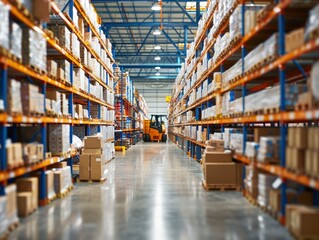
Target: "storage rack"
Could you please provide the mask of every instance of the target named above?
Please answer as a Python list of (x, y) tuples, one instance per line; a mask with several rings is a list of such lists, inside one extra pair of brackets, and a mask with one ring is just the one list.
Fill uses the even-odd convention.
[[(35, 22), (31, 14), (25, 9), (21, 12), (21, 6), (6, 0), (0, 0), (4, 3), (10, 6), (10, 18), (41, 34), (47, 42), (48, 56), (53, 52), (52, 58), (66, 59), (71, 62), (70, 84), (53, 79), (48, 73), (40, 72), (35, 69), (25, 66), (17, 59), (12, 58), (6, 49), (2, 49), (0, 56), (0, 77), (1, 81), (0, 96), (4, 103), (4, 110), (7, 109), (7, 79), (13, 75), (24, 76), (30, 78), (38, 84), (42, 88), (42, 92), (45, 96), (47, 88), (52, 88), (69, 94), (69, 118), (54, 117), (46, 115), (38, 116), (10, 115), (4, 112), (0, 114), (0, 154), (0, 195), (5, 195), (5, 187), (8, 181), (32, 172), (38, 170), (41, 172), (39, 185), (40, 189), (39, 193), (40, 205), (48, 204), (49, 202), (45, 195), (46, 191), (46, 182), (45, 173), (46, 167), (55, 163), (67, 160), (71, 168), (71, 175), (72, 173), (73, 158), (80, 153), (75, 149), (55, 157), (45, 158), (45, 154), (47, 150), (47, 128), (48, 124), (70, 124), (70, 142), (72, 144), (73, 126), (84, 126), (86, 135), (90, 135), (90, 130), (91, 126), (97, 126), (99, 132), (101, 125), (108, 126), (113, 126), (115, 122), (96, 119), (78, 119), (74, 118), (73, 108), (74, 96), (77, 96), (81, 102), (87, 105), (88, 112), (90, 112), (90, 105), (95, 104), (98, 106), (100, 116), (100, 107), (104, 106), (111, 110), (115, 110), (113, 105), (95, 97), (88, 92), (81, 91), (77, 87), (73, 86), (73, 76), (72, 72), (73, 66), (80, 68), (85, 72), (88, 82), (96, 81), (111, 92), (113, 92), (112, 80), (113, 76), (112, 70), (105, 64), (99, 56), (92, 48), (89, 43), (85, 42), (83, 37), (72, 21), (73, 17), (72, 7), (74, 6), (84, 19), (88, 27), (99, 40), (100, 44), (106, 52), (111, 61), (114, 62), (111, 54), (100, 36), (100, 32), (94, 26), (80, 4), (77, 0), (70, 0), (68, 3), (70, 7), (69, 15), (64, 15), (54, 2), (50, 2), (52, 12), (60, 18), (62, 23), (67, 26), (70, 31), (75, 33), (80, 42), (85, 46), (105, 69), (110, 75), (105, 79), (99, 79), (93, 72), (88, 70), (72, 53), (68, 51), (58, 44), (46, 29), (46, 23), (41, 26)], [(44, 153), (43, 160), (38, 163), (24, 166), (12, 169), (7, 169), (6, 154), (6, 141), (8, 137), (8, 131), (9, 127), (18, 127), (26, 124), (38, 126), (41, 126), (41, 142), (44, 148)], [(115, 140), (111, 138), (107, 142)], [(14, 132), (12, 138), (16, 137)]]
[[(318, 124), (319, 116), (319, 110), (315, 109), (299, 110), (286, 110), (285, 95), (285, 87), (290, 81), (289, 73), (297, 69), (292, 75), (297, 76), (301, 79), (307, 77), (308, 73), (299, 63), (293, 60), (302, 59), (309, 53), (318, 53), (319, 45), (319, 40), (318, 36), (296, 49), (288, 53), (285, 52), (285, 34), (287, 29), (296, 24), (289, 24), (296, 15), (296, 11), (301, 11), (297, 14), (305, 20), (297, 24), (304, 27), (306, 23), (304, 16), (305, 9), (294, 9), (293, 1), (289, 0), (276, 1), (276, 3), (264, 18), (245, 36), (245, 20), (244, 15), (247, 8), (246, 4), (251, 1), (236, 1), (232, 10), (242, 3), (241, 11), (242, 17), (242, 38), (228, 49), (226, 54), (218, 61), (210, 67), (200, 76), (189, 90), (185, 90), (185, 86), (195, 72), (197, 67), (205, 57), (211, 58), (210, 51), (216, 42), (217, 37), (225, 33), (229, 26), (229, 14), (221, 24), (217, 33), (210, 42), (207, 42), (207, 47), (203, 50), (203, 42), (213, 24), (213, 14), (217, 7), (217, 3), (211, 15), (207, 19), (204, 29), (195, 42), (195, 53), (190, 53), (186, 59), (181, 78), (177, 78), (169, 111), (169, 137), (171, 141), (177, 144), (196, 160), (200, 160), (205, 143), (183, 135), (184, 126), (194, 126), (198, 131), (198, 126), (207, 126), (207, 138), (214, 130), (223, 131), (225, 126), (235, 127), (241, 129), (243, 133), (243, 154), (234, 154), (233, 158), (245, 164), (253, 162), (245, 156), (247, 136), (249, 129), (261, 124), (269, 123), (280, 128), (280, 165), (265, 164), (257, 162), (253, 165), (259, 169), (277, 176), (283, 180), (281, 187), (281, 223), (285, 222), (286, 190), (286, 181), (289, 180), (304, 186), (312, 188), (314, 192), (314, 204), (318, 203), (319, 180), (302, 174), (297, 174), (290, 171), (286, 168), (286, 157), (285, 152), (288, 123), (311, 123)], [(278, 31), (279, 41), (279, 57), (270, 63), (244, 76), (245, 57), (249, 51), (255, 47), (257, 42), (264, 38), (263, 34)], [(280, 83), (280, 111), (269, 114), (261, 113), (245, 116), (245, 99), (249, 90), (257, 92), (276, 83)], [(208, 83), (212, 82), (212, 76), (214, 72), (223, 72), (234, 63), (234, 58), (237, 60), (242, 59), (243, 64), (241, 77), (227, 86), (217, 90), (198, 100), (193, 104), (189, 105), (187, 103), (191, 93), (202, 87), (203, 82), (208, 79)], [(200, 111), (215, 105), (215, 97), (235, 90), (241, 90), (243, 114), (235, 116), (216, 116), (207, 120), (201, 120)], [(183, 123), (175, 123), (176, 119), (191, 110), (195, 111), (196, 120)], [(196, 63), (190, 72), (186, 75), (186, 68), (196, 56)], [(275, 75), (270, 79), (265, 76), (270, 73)], [(316, 55), (310, 55), (309, 59), (316, 59)], [(291, 62), (295, 63), (295, 68), (291, 68)], [(245, 179), (245, 170), (242, 178)], [(249, 83), (254, 83), (253, 88)], [(188, 106), (183, 108), (183, 103)]]
[[(130, 144), (134, 145), (141, 140), (140, 134), (143, 129), (143, 119), (147, 118), (147, 114), (140, 106), (140, 104), (134, 90), (128, 91), (126, 84), (124, 84), (124, 79), (125, 77), (129, 78), (129, 76), (121, 70), (118, 74), (118, 81), (114, 83), (116, 88), (117, 84), (120, 89), (120, 94), (116, 94), (116, 99), (120, 106), (120, 107), (115, 109), (116, 126), (117, 124), (116, 129), (117, 133), (115, 137), (115, 141), (117, 142), (117, 146), (121, 147), (125, 146), (124, 138), (130, 139)], [(124, 121), (128, 121), (126, 120), (131, 121), (131, 127), (129, 128), (125, 127)]]

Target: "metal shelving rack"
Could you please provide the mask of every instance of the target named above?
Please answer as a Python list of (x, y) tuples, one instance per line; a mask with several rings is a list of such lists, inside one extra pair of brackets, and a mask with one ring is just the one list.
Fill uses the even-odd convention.
[[(73, 127), (74, 125), (84, 126), (86, 135), (90, 135), (91, 126), (97, 126), (99, 132), (101, 125), (108, 126), (114, 126), (114, 122), (101, 120), (99, 119), (101, 115), (101, 106), (105, 106), (110, 110), (114, 110), (114, 106), (91, 95), (90, 92), (86, 93), (73, 86), (73, 76), (72, 72), (73, 66), (80, 68), (85, 72), (88, 82), (95, 81), (99, 83), (103, 88), (113, 92), (112, 88), (109, 85), (113, 76), (113, 72), (102, 60), (99, 56), (92, 48), (89, 43), (85, 42), (83, 37), (72, 21), (73, 17), (73, 5), (84, 19), (86, 24), (96, 37), (97, 36), (101, 45), (106, 52), (111, 61), (114, 62), (113, 58), (100, 36), (100, 32), (94, 26), (80, 4), (77, 0), (69, 0), (69, 19), (65, 16), (54, 2), (50, 2), (52, 12), (61, 18), (64, 24), (68, 27), (71, 32), (74, 32), (79, 40), (97, 60), (108, 73), (107, 79), (100, 79), (92, 72), (86, 69), (74, 55), (59, 45), (45, 30), (46, 23), (42, 27), (33, 22), (29, 16), (19, 10), (17, 6), (12, 4), (7, 0), (0, 0), (4, 3), (10, 5), (10, 18), (22, 23), (29, 28), (41, 34), (48, 44), (47, 48), (52, 49), (58, 54), (61, 59), (65, 59), (71, 62), (70, 84), (66, 84), (58, 81), (45, 74), (41, 74), (36, 71), (5, 55), (0, 54), (0, 79), (1, 83), (0, 92), (0, 98), (4, 103), (4, 109), (7, 109), (7, 81), (12, 72), (21, 74), (37, 81), (39, 86), (42, 86), (42, 92), (45, 96), (48, 87), (52, 87), (69, 94), (69, 106), (73, 105), (74, 96), (81, 98), (87, 105), (87, 109), (90, 115), (90, 105), (95, 104), (98, 106), (99, 118), (95, 119), (78, 119), (74, 118), (73, 108), (69, 107), (69, 112), (70, 118), (53, 117), (44, 115), (39, 117), (35, 116), (16, 115), (12, 116), (4, 112), (0, 114), (0, 152), (0, 195), (5, 195), (5, 187), (8, 181), (37, 170), (41, 171), (40, 180), (40, 190), (39, 194), (40, 200), (40, 205), (48, 204), (48, 200), (45, 195), (46, 191), (46, 184), (45, 171), (47, 166), (66, 160), (71, 167), (71, 175), (72, 173), (73, 158), (80, 154), (75, 150), (59, 156), (52, 157), (45, 159), (45, 155), (47, 148), (47, 124), (70, 124), (70, 143), (72, 143)], [(8, 135), (8, 127), (14, 124), (17, 126), (25, 124), (29, 124), (41, 126), (41, 142), (44, 147), (44, 153), (43, 160), (36, 164), (15, 168), (11, 170), (7, 169), (6, 154), (6, 142)], [(107, 139), (108, 143), (115, 139)]]
[[(173, 131), (173, 128), (183, 129), (186, 126), (196, 126), (197, 131), (199, 126), (203, 126), (207, 127), (208, 136), (213, 128), (218, 128), (222, 130), (226, 126), (235, 126), (241, 128), (243, 133), (243, 155), (235, 154), (233, 158), (245, 164), (251, 164), (251, 162), (245, 155), (247, 135), (248, 128), (254, 128), (254, 124), (266, 123), (279, 124), (281, 141), (280, 144), (280, 165), (276, 165), (259, 163), (254, 163), (255, 167), (264, 171), (280, 177), (283, 183), (281, 186), (281, 223), (285, 222), (285, 206), (287, 202), (286, 195), (286, 181), (289, 180), (299, 184), (313, 189), (314, 193), (314, 204), (318, 203), (319, 180), (303, 175), (299, 175), (286, 169), (286, 158), (285, 154), (288, 123), (302, 123), (313, 122), (318, 123), (319, 119), (319, 110), (286, 110), (285, 99), (285, 86), (289, 82), (286, 71), (286, 64), (303, 56), (308, 53), (318, 52), (319, 48), (319, 39), (318, 37), (305, 43), (303, 46), (288, 53), (285, 52), (285, 36), (287, 24), (285, 20), (287, 16), (291, 17), (295, 12), (287, 13), (293, 2), (292, 0), (277, 0), (276, 4), (264, 19), (260, 22), (245, 36), (245, 18), (242, 16), (242, 37), (237, 44), (233, 45), (223, 57), (215, 64), (211, 67), (209, 67), (188, 91), (184, 92), (186, 81), (190, 79), (192, 75), (196, 70), (196, 66), (201, 62), (206, 54), (211, 58), (209, 51), (214, 45), (218, 36), (223, 34), (228, 27), (229, 21), (225, 21), (212, 41), (207, 43), (207, 48), (200, 53), (200, 48), (212, 25), (213, 17), (209, 16), (203, 31), (195, 43), (196, 52), (190, 56), (186, 64), (190, 64), (192, 57), (198, 57), (195, 65), (189, 74), (183, 73), (184, 77), (176, 84), (176, 88), (171, 101), (169, 112), (169, 137), (172, 142), (177, 143), (194, 159), (200, 160), (202, 149), (206, 146), (203, 142), (195, 140)], [(258, 39), (260, 33), (266, 29), (270, 25), (274, 27), (273, 32), (278, 31), (279, 44), (278, 49), (279, 57), (272, 62), (242, 77), (236, 81), (198, 100), (193, 104), (184, 109), (178, 109), (183, 101), (187, 101), (191, 92), (202, 86), (202, 84), (207, 78), (210, 83), (213, 72), (223, 72), (229, 61), (230, 57), (236, 57), (235, 52), (241, 57), (242, 63), (242, 73), (244, 74), (245, 57), (248, 50), (252, 48), (253, 40)], [(249, 93), (246, 85), (268, 73), (277, 71), (278, 81), (266, 82), (259, 82), (256, 88), (257, 92), (277, 82), (280, 84), (280, 112), (271, 114), (261, 114), (245, 116), (245, 96)], [(201, 120), (198, 111), (215, 105), (215, 97), (241, 87), (243, 114), (237, 117), (224, 117), (220, 116), (206, 120)], [(190, 122), (174, 124), (174, 119), (191, 110), (195, 110), (196, 120)], [(244, 16), (249, 1), (242, 0), (236, 2), (235, 7), (242, 3), (241, 14)], [(296, 67), (300, 73), (304, 78), (304, 72), (302, 68)], [(242, 178), (245, 179), (245, 171)]]

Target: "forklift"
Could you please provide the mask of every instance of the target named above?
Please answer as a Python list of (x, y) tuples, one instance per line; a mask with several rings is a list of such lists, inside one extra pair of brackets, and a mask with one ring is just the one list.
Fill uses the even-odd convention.
[(167, 141), (167, 137), (166, 130), (164, 122), (164, 118), (168, 118), (167, 117), (166, 115), (151, 115), (151, 119), (149, 120), (144, 120), (143, 139), (144, 142), (157, 142), (162, 141), (160, 142), (165, 142)]

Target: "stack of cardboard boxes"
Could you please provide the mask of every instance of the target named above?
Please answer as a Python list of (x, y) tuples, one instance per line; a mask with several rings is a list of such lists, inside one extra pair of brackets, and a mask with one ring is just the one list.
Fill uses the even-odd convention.
[(246, 170), (246, 177), (244, 181), (245, 182), (245, 186), (246, 192), (252, 199), (257, 200), (258, 196), (258, 176), (259, 170), (255, 167), (254, 166), (253, 162), (251, 165), (245, 166)]
[(16, 183), (17, 185), (17, 190), (18, 194), (17, 195), (18, 211), (18, 215), (23, 217), (27, 216), (36, 210), (37, 210), (38, 206), (38, 178), (34, 177), (29, 177), (31, 178), (23, 178), (17, 179)]
[(18, 216), (17, 205), (17, 187), (15, 184), (11, 184), (7, 186), (6, 185), (5, 192), (7, 200), (6, 214), (6, 218), (8, 222), (8, 226), (11, 226), (19, 222)]
[(202, 158), (202, 162), (204, 177), (203, 185), (205, 186), (214, 188), (224, 187), (236, 188), (241, 186), (242, 170), (242, 164), (232, 162), (232, 157), (231, 152), (224, 152), (224, 140), (210, 140), (206, 142), (207, 146)]
[(8, 143), (6, 147), (7, 161), (7, 165), (9, 169), (13, 168), (18, 167), (24, 164), (23, 160), (22, 149), (22, 144), (20, 143)]
[(89, 136), (84, 138), (84, 149), (82, 154), (80, 157), (80, 180), (84, 180), (88, 181), (89, 180), (98, 181), (105, 180), (107, 171), (106, 168), (106, 164), (105, 143), (102, 137), (98, 136)]
[[(71, 174), (71, 170), (69, 166), (67, 166), (67, 162), (62, 162), (57, 163), (53, 164), (48, 167), (53, 171), (53, 179), (54, 193), (53, 193), (52, 188), (52, 184), (49, 185), (48, 191), (47, 194), (51, 194), (51, 195), (55, 193), (58, 197), (62, 197), (62, 195), (68, 192), (71, 186), (72, 187), (73, 186)], [(51, 175), (47, 177), (51, 178)], [(52, 179), (50, 179), (50, 183), (51, 183)]]

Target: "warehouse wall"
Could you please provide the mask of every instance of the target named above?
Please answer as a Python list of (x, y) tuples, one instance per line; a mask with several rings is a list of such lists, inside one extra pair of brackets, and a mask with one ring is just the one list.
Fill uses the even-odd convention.
[(172, 88), (172, 84), (165, 84), (165, 86), (162, 85), (158, 86), (154, 85), (153, 87), (149, 86), (147, 85), (149, 84), (134, 83), (139, 92), (145, 99), (148, 106), (149, 117), (152, 114), (160, 114), (167, 115), (168, 105), (168, 103), (166, 103), (166, 96), (171, 96)]

